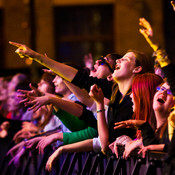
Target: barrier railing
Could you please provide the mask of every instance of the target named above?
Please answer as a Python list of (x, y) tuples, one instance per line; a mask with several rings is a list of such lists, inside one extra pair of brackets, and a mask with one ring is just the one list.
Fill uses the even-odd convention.
[(45, 171), (45, 165), (47, 161), (49, 156), (53, 153), (52, 147), (48, 147), (45, 151), (44, 155), (39, 155), (37, 150), (32, 151), (25, 154), (18, 167), (15, 167), (13, 164), (9, 165), (8, 164), (11, 158), (10, 156), (4, 156), (1, 167), (1, 175), (45, 175), (49, 174), (68, 175), (75, 175), (73, 174), (82, 175), (97, 175), (95, 174), (104, 175), (119, 175), (117, 174), (126, 175), (151, 175), (162, 174), (162, 166), (164, 161), (165, 153), (161, 152), (152, 151), (148, 153), (144, 159), (139, 155), (137, 154), (137, 150), (133, 151), (130, 157), (126, 160), (122, 158), (122, 152), (119, 153), (119, 159), (114, 155), (106, 156), (102, 154), (96, 154), (92, 152), (74, 153), (76, 152), (70, 153), (64, 153), (59, 157), (54, 166), (51, 172)]

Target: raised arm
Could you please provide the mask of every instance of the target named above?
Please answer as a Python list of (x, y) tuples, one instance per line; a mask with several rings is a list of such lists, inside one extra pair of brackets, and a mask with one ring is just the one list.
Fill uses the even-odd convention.
[(26, 104), (24, 105), (34, 105), (28, 109), (30, 110), (34, 110), (34, 111), (38, 110), (41, 106), (46, 105), (52, 104), (56, 109), (61, 109), (77, 117), (81, 116), (81, 115), (83, 111), (83, 107), (79, 104), (72, 102), (74, 101), (70, 101), (63, 99), (62, 99), (59, 97), (55, 95), (47, 93), (43, 96), (39, 97), (35, 97), (29, 98), (29, 101), (24, 103)]
[(97, 110), (97, 123), (99, 136), (101, 144), (102, 151), (105, 152), (107, 151), (109, 143), (109, 132), (105, 117), (104, 99), (104, 96), (102, 90), (97, 85), (93, 85), (91, 88), (90, 95), (95, 101), (96, 102)]
[(139, 25), (143, 28), (140, 28), (139, 32), (140, 30), (140, 32), (144, 37), (150, 46), (155, 52), (159, 47), (158, 43), (156, 42), (153, 36), (153, 30), (149, 22), (144, 18), (140, 18), (139, 21)]
[(163, 67), (164, 67), (170, 64), (171, 62), (165, 50), (161, 48), (160, 47), (156, 40), (154, 39), (153, 35), (153, 31), (151, 26), (149, 22), (144, 18), (140, 18), (139, 20), (139, 24), (142, 28), (139, 30), (140, 32), (144, 37), (150, 46), (153, 50), (154, 52), (154, 56), (156, 56), (156, 61), (158, 61), (158, 62), (162, 68)]
[(61, 77), (69, 81), (72, 81), (78, 70), (72, 67), (56, 61), (52, 59), (51, 59), (45, 55), (43, 55), (34, 51), (28, 47), (26, 45), (10, 41), (9, 43), (12, 45), (16, 46), (18, 48), (15, 52), (22, 58), (27, 57), (36, 61), (37, 62), (50, 69)]

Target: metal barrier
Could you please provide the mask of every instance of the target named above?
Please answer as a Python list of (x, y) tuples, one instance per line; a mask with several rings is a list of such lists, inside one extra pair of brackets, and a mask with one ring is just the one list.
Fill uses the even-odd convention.
[(11, 165), (7, 165), (11, 157), (9, 156), (5, 156), (2, 163), (1, 168), (1, 175), (48, 175), (46, 174), (57, 175), (99, 175), (143, 175), (162, 174), (162, 166), (164, 161), (165, 153), (161, 152), (152, 151), (148, 153), (145, 159), (141, 158), (141, 156), (137, 154), (137, 150), (133, 151), (130, 157), (126, 160), (122, 159), (122, 152), (117, 160), (115, 155), (106, 156), (102, 154), (96, 154), (92, 152), (74, 153), (76, 152), (70, 153), (63, 153), (56, 162), (51, 172), (47, 172), (45, 169), (45, 165), (48, 158), (53, 152), (52, 147), (48, 147), (45, 151), (44, 155), (39, 155), (36, 149), (31, 153), (27, 153), (21, 162), (20, 166), (16, 168), (13, 164)]

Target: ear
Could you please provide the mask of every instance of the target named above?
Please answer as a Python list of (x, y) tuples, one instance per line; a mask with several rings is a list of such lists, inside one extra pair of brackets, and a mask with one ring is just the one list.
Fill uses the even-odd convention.
[(133, 73), (140, 73), (142, 71), (142, 67), (140, 66), (136, 66), (138, 67), (134, 68)]
[(110, 81), (114, 80), (113, 79), (112, 74), (111, 74), (107, 76), (107, 80)]

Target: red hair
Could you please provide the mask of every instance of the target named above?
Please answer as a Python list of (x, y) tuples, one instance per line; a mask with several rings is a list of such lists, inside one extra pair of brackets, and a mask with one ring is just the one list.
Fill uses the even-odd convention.
[(153, 107), (153, 98), (156, 91), (156, 87), (163, 82), (163, 80), (160, 76), (153, 73), (145, 73), (143, 74), (138, 74), (133, 80), (132, 87), (132, 91), (135, 104), (135, 112), (133, 116), (133, 118), (137, 119), (138, 120), (144, 120), (150, 123), (153, 128), (155, 128), (156, 123), (154, 122), (156, 121), (154, 116)]

